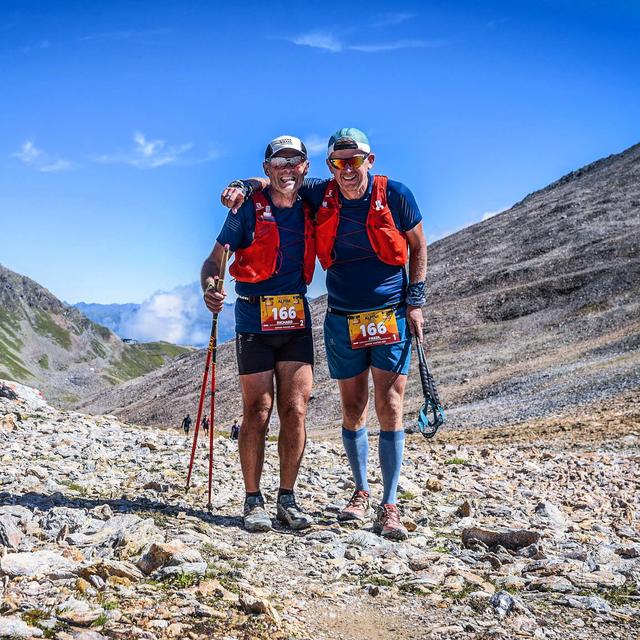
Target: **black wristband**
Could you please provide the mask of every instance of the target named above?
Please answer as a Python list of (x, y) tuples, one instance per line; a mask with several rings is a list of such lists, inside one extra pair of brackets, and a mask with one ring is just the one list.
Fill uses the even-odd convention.
[(243, 196), (246, 201), (252, 194), (254, 189), (250, 182), (242, 180), (235, 180), (228, 184), (228, 188), (238, 188), (242, 190)]
[(421, 281), (416, 283), (410, 283), (407, 288), (407, 292), (406, 301), (408, 305), (416, 307), (420, 307), (424, 305), (426, 301), (425, 286), (425, 282)]

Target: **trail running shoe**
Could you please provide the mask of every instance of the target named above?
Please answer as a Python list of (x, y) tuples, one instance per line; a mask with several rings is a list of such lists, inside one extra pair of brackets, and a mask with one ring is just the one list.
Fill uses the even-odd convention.
[(396, 540), (406, 540), (408, 537), (408, 531), (401, 523), (399, 511), (395, 504), (385, 504), (379, 506), (377, 512), (375, 521), (373, 525), (373, 531), (385, 538)]
[(299, 530), (304, 529), (310, 526), (314, 523), (313, 519), (310, 515), (306, 514), (298, 507), (293, 494), (284, 494), (279, 499), (277, 503), (277, 520), (295, 530)]
[(272, 522), (264, 507), (264, 499), (260, 496), (246, 496), (244, 504), (244, 514), (243, 518), (244, 528), (250, 532), (265, 532), (272, 530)]
[(354, 521), (363, 521), (371, 516), (369, 493), (361, 490), (356, 490), (346, 506), (338, 515), (338, 520), (343, 522)]

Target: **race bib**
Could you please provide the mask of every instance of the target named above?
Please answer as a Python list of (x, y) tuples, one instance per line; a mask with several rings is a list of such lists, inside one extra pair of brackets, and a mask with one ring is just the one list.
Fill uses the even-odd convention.
[(369, 311), (352, 314), (347, 316), (351, 345), (353, 349), (389, 344), (399, 342), (400, 338), (395, 313), (393, 308), (387, 308), (373, 311)]
[(299, 294), (288, 294), (288, 295), (260, 296), (261, 320), (261, 326), (263, 331), (271, 331), (301, 329), (305, 328), (305, 314), (303, 296)]

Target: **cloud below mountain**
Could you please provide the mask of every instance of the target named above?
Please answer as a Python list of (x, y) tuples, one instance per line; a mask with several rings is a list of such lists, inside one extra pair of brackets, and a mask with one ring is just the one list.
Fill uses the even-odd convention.
[[(118, 336), (143, 342), (167, 341), (176, 344), (202, 347), (208, 343), (211, 327), (211, 313), (204, 307), (199, 283), (194, 283), (177, 287), (168, 292), (159, 291), (140, 304), (116, 304), (106, 305), (78, 303), (76, 306), (91, 319), (112, 329)], [(218, 327), (218, 339), (220, 343), (234, 336), (234, 304), (227, 304), (219, 318)]]
[(169, 292), (158, 292), (142, 303), (136, 313), (123, 324), (122, 331), (130, 337), (144, 342), (162, 340), (176, 344), (195, 345), (199, 346), (205, 344), (209, 337), (211, 322), (211, 315), (204, 306), (199, 286), (195, 283), (175, 288)]

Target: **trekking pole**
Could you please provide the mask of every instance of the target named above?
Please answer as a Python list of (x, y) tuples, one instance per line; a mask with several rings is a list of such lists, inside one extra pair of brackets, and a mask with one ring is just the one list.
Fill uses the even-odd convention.
[(426, 359), (422, 345), (416, 335), (416, 345), (419, 361), (419, 369), (424, 399), (425, 401), (420, 411), (418, 418), (418, 427), (423, 436), (427, 438), (431, 438), (435, 436), (440, 426), (444, 423), (445, 417), (445, 413), (441, 405), (434, 380), (430, 372)]
[[(209, 437), (209, 457), (208, 480), (208, 496), (207, 509), (212, 512), (212, 503), (211, 499), (212, 491), (213, 459), (213, 438), (215, 426), (215, 404), (216, 382), (217, 335), (217, 328), (218, 314), (214, 314), (212, 321), (212, 339), (213, 344), (211, 352), (211, 401), (210, 414)], [(217, 291), (222, 291), (226, 269), (226, 266), (229, 255), (229, 244), (225, 245), (220, 268), (220, 275), (217, 283)]]
[[(217, 328), (218, 314), (214, 312), (212, 320), (212, 325), (205, 366), (199, 399), (198, 409), (187, 478), (185, 492), (189, 490), (198, 437), (199, 430), (207, 385), (209, 371), (212, 361), (213, 365), (211, 393), (210, 440), (209, 481), (209, 499), (208, 508), (211, 508), (211, 489), (212, 467), (213, 430), (215, 391), (215, 367), (217, 344)], [(219, 274), (215, 280), (215, 284), (208, 283), (207, 290), (212, 288), (218, 292), (222, 291), (225, 275), (227, 262), (229, 254), (229, 245), (225, 245), (220, 267)]]

